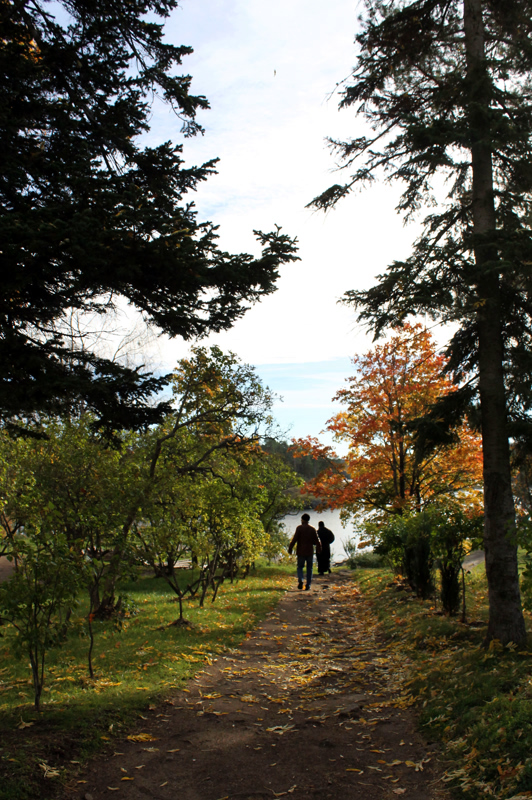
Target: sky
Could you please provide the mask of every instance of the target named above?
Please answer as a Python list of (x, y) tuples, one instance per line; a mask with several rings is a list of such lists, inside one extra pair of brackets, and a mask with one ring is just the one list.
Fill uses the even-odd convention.
[[(183, 61), (183, 72), (192, 75), (192, 93), (206, 95), (212, 108), (198, 117), (206, 134), (183, 141), (186, 164), (195, 164), (219, 157), (218, 173), (201, 186), (194, 198), (200, 220), (211, 220), (220, 226), (220, 247), (233, 252), (259, 253), (252, 229), (271, 230), (277, 225), (299, 241), (300, 261), (283, 267), (276, 292), (257, 304), (231, 330), (203, 341), (236, 353), (244, 362), (252, 364), (265, 384), (279, 396), (273, 411), (286, 438), (313, 435), (330, 444), (330, 436), (319, 436), (329, 418), (341, 408), (331, 400), (354, 369), (350, 358), (369, 349), (372, 339), (357, 325), (353, 309), (337, 303), (346, 290), (368, 288), (392, 260), (407, 256), (416, 233), (394, 212), (399, 190), (381, 183), (343, 200), (336, 210), (324, 214), (304, 207), (331, 184), (344, 181), (349, 174), (337, 174), (334, 157), (326, 145), (326, 138), (351, 138), (364, 131), (364, 122), (351, 110), (338, 111), (338, 85), (349, 75), (356, 59), (354, 40), (361, 3), (342, 0), (269, 0), (181, 0), (180, 7), (165, 24), (166, 37), (175, 44), (189, 44), (195, 51)], [(154, 142), (182, 140), (179, 121), (168, 110), (159, 106), (153, 110), (150, 135)], [(182, 340), (159, 341), (157, 358), (166, 370), (189, 350)]]

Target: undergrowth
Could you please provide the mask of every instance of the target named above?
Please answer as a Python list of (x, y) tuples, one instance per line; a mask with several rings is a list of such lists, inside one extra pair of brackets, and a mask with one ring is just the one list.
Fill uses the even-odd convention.
[[(380, 618), (384, 635), (401, 654), (409, 675), (408, 687), (420, 707), (420, 726), (428, 739), (441, 741), (448, 767), (443, 780), (462, 800), (477, 800), (485, 797), (506, 800), (532, 797), (532, 651), (530, 647), (519, 651), (512, 646), (503, 647), (494, 641), (487, 650), (483, 645), (488, 615), (486, 582), (483, 566), (478, 566), (467, 577), (468, 622), (443, 616), (433, 600), (419, 600), (394, 579), (389, 571), (358, 570), (354, 578), (371, 599)], [(526, 615), (527, 628), (532, 628), (532, 616)]]

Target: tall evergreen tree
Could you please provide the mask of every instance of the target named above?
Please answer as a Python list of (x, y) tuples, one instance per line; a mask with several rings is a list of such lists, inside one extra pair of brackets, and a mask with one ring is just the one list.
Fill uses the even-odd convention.
[(356, 67), (343, 89), (342, 107), (354, 106), (367, 120), (374, 133), (333, 144), (352, 173), (347, 184), (333, 186), (313, 201), (317, 207), (328, 208), (358, 185), (375, 179), (382, 171), (389, 181), (400, 180), (406, 185), (398, 209), (409, 216), (425, 204), (434, 205), (433, 194), (448, 188), (438, 211), (426, 217), (424, 230), (407, 261), (393, 263), (369, 291), (349, 291), (346, 298), (378, 335), (384, 328), (402, 321), (410, 314), (425, 313), (458, 326), (449, 346), (450, 364), (464, 388), (437, 412), (455, 416), (477, 397), (483, 440), (486, 566), (490, 609), (488, 640), (523, 643), (526, 634), (520, 603), (508, 435), (529, 428), (532, 343), (530, 196), (532, 185), (532, 6), (527, 0), (368, 0), (358, 39), (359, 54)]
[(198, 167), (184, 167), (181, 144), (164, 143), (146, 147), (138, 138), (149, 131), (152, 106), (156, 97), (173, 107), (186, 137), (201, 131), (195, 112), (208, 107), (207, 99), (190, 93), (191, 76), (178, 74), (183, 58), (192, 48), (168, 44), (163, 35), (163, 21), (178, 4), (175, 0), (0, 0), (0, 159), (0, 246), (1, 270), (0, 325), (0, 419), (29, 418), (41, 412), (55, 413), (80, 400), (109, 424), (133, 426), (154, 420), (160, 410), (150, 409), (147, 398), (163, 381), (104, 359), (66, 336), (63, 324), (69, 312), (106, 312), (122, 297), (165, 334), (189, 338), (230, 327), (250, 303), (273, 291), (279, 265), (294, 258), (294, 242), (277, 231), (267, 234), (257, 233), (263, 256), (231, 255), (218, 249), (216, 228), (211, 222), (199, 223), (192, 203), (183, 197), (215, 171), (215, 159)]

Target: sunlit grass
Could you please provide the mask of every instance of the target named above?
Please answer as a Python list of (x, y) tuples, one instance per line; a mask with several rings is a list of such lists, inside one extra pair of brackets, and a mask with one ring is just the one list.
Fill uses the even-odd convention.
[[(398, 590), (389, 571), (357, 571), (356, 579), (379, 615), (385, 637), (401, 655), (410, 675), (409, 688), (419, 705), (421, 727), (426, 737), (443, 742), (443, 756), (449, 760), (445, 781), (460, 797), (469, 800), (485, 797), (504, 799), (532, 796), (532, 653), (530, 648), (519, 651), (493, 643), (487, 651), (483, 645), (488, 615), (487, 588), (484, 568), (481, 564), (466, 575), (467, 623), (463, 624), (459, 617), (451, 618), (442, 615), (436, 600), (418, 600), (408, 591)], [(527, 628), (532, 630), (532, 617), (525, 614)]]
[(34, 712), (30, 664), (13, 655), (14, 631), (7, 627), (1, 628), (0, 649), (0, 800), (40, 797), (38, 783), (31, 782), (33, 773), (38, 773), (38, 762), (48, 758), (50, 748), (70, 760), (85, 757), (132, 725), (141, 711), (184, 685), (192, 676), (224, 651), (238, 646), (246, 634), (278, 601), (290, 582), (293, 568), (261, 565), (247, 579), (223, 584), (214, 603), (208, 595), (203, 608), (199, 608), (198, 598), (184, 601), (184, 616), (189, 626), (170, 625), (178, 616), (178, 605), (163, 580), (143, 577), (119, 588), (126, 598), (126, 612), (119, 624), (112, 621), (94, 621), (95, 645), (93, 653), (94, 679), (90, 679), (87, 658), (89, 641), (84, 598), (75, 610), (70, 632), (62, 647), (50, 651), (47, 657), (46, 677), (41, 714)]

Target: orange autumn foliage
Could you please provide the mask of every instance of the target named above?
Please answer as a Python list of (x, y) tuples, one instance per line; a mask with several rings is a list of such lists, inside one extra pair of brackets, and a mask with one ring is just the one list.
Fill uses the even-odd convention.
[(396, 513), (409, 508), (418, 509), (440, 497), (452, 497), (466, 508), (477, 508), (481, 505), (482, 467), (481, 437), (464, 423), (454, 431), (454, 444), (441, 445), (431, 452), (421, 454), (416, 450), (412, 422), (425, 414), (438, 397), (457, 390), (449, 378), (441, 373), (446, 363), (445, 357), (437, 353), (430, 333), (419, 324), (411, 325), (406, 324), (387, 342), (353, 359), (356, 374), (347, 380), (348, 386), (338, 392), (334, 399), (344, 403), (345, 409), (328, 421), (327, 430), (333, 433), (336, 441), (348, 443), (348, 455), (340, 459), (333, 450), (310, 437), (293, 441), (293, 454), (327, 458), (330, 466), (314, 479), (308, 482), (302, 490), (319, 498), (321, 507), (340, 508), (350, 512)]

